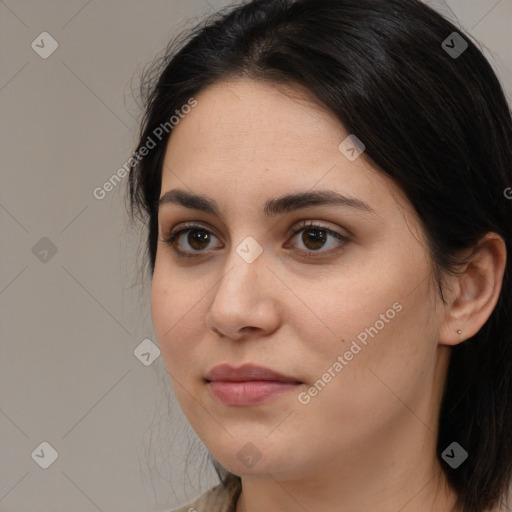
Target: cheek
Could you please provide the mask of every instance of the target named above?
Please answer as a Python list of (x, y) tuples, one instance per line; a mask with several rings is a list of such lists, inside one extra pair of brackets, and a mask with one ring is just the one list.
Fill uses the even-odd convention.
[[(432, 375), (435, 351), (435, 335), (428, 321), (429, 315), (421, 292), (401, 299), (399, 308), (392, 309), (397, 294), (393, 292), (383, 297), (372, 297), (371, 305), (366, 301), (367, 309), (363, 310), (352, 306), (344, 310), (344, 316), (339, 318), (338, 329), (346, 341), (333, 344), (322, 344), (324, 338), (317, 335), (318, 345), (304, 349), (302, 359), (308, 361), (309, 385), (299, 399), (301, 405), (296, 406), (302, 423), (295, 428), (314, 432), (320, 430), (333, 447), (344, 443), (347, 447), (353, 442), (359, 442), (362, 436), (376, 435), (385, 425), (395, 424), (404, 415), (415, 421), (414, 415), (407, 412), (409, 406), (423, 418), (422, 404), (432, 392), (434, 385)], [(380, 319), (380, 314), (388, 312), (388, 323)], [(365, 338), (366, 344), (359, 340)]]
[(201, 340), (205, 330), (205, 290), (191, 282), (179, 277), (176, 272), (162, 271), (155, 265), (151, 291), (151, 314), (154, 329), (167, 371), (174, 377), (181, 381), (189, 378), (189, 373), (193, 370), (197, 370), (197, 364), (201, 359), (198, 354)]
[(161, 276), (162, 273), (158, 270), (158, 265), (156, 265), (152, 280), (151, 295), (151, 313), (152, 321), (158, 341), (162, 347), (165, 343), (164, 333), (172, 327), (174, 318), (173, 311), (173, 302), (170, 290), (170, 282), (166, 282)]
[[(204, 330), (204, 314), (202, 310), (200, 300), (204, 293), (194, 293), (190, 282), (186, 283), (175, 275), (165, 272), (160, 273), (155, 266), (151, 292), (151, 312), (154, 329), (167, 373), (176, 398), (184, 414), (195, 427), (207, 423), (211, 418), (204, 414), (204, 409), (197, 406), (201, 390), (198, 379), (202, 357), (200, 339)], [(161, 279), (161, 275), (165, 275), (165, 279)], [(187, 293), (182, 292), (187, 289)]]
[[(310, 282), (307, 287), (307, 309), (297, 301), (290, 304), (290, 323), (296, 327), (304, 360), (309, 361), (307, 374), (311, 382), (329, 380), (329, 373), (337, 375), (328, 382), (338, 382), (327, 387), (343, 387), (343, 404), (352, 397), (381, 397), (381, 391), (386, 389), (379, 377), (393, 389), (415, 392), (407, 386), (429, 371), (433, 367), (436, 344), (436, 328), (438, 320), (429, 292), (429, 266), (422, 253), (417, 252), (418, 257), (414, 260), (409, 252), (409, 261), (393, 251), (393, 258), (382, 257), (358, 268), (352, 266), (350, 276), (339, 274), (322, 280), (323, 286)], [(317, 313), (317, 319), (312, 313)]]

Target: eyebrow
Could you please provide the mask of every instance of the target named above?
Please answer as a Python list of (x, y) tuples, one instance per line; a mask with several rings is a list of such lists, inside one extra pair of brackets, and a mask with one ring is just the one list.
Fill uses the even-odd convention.
[[(346, 196), (330, 190), (322, 190), (318, 191), (313, 191), (299, 192), (275, 198), (270, 200), (265, 203), (263, 210), (264, 215), (268, 217), (272, 217), (289, 213), (298, 210), (314, 206), (325, 205), (331, 205), (348, 207), (374, 214), (377, 214), (368, 204), (359, 199)], [(221, 213), (220, 209), (216, 201), (206, 196), (192, 193), (178, 189), (174, 189), (165, 193), (158, 201), (158, 207), (168, 204), (177, 204), (190, 209), (206, 212), (220, 217)]]

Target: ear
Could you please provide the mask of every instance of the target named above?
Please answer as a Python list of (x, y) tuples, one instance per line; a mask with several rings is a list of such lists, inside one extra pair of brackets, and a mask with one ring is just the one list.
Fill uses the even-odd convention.
[(506, 245), (502, 237), (495, 233), (490, 232), (480, 239), (472, 251), (470, 260), (466, 265), (461, 276), (450, 276), (450, 281), (453, 285), (448, 303), (445, 307), (445, 312), (439, 335), (439, 343), (445, 345), (456, 345), (473, 336), (480, 330), (490, 316), (498, 301), (501, 290), (507, 259)]

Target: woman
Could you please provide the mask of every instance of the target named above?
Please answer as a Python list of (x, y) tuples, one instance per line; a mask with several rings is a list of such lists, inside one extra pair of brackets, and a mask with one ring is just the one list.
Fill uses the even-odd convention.
[(147, 221), (153, 323), (170, 381), (187, 419), (210, 452), (222, 483), (179, 511), (218, 512), (333, 511), (476, 512), (503, 510), (512, 474), (512, 339), (511, 277), (512, 203), (506, 192), (512, 184), (512, 120), (505, 96), (491, 66), (467, 36), (425, 4), (415, 0), (256, 0), (220, 14), (198, 28), (177, 48), (169, 47), (150, 83), (144, 120), (129, 180), (131, 212)]

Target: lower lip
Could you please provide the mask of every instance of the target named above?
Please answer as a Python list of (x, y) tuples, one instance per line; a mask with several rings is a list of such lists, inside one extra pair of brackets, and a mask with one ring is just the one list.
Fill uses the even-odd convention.
[(250, 406), (264, 402), (276, 396), (296, 388), (300, 384), (296, 383), (288, 383), (276, 381), (246, 381), (242, 382), (224, 381), (213, 381), (208, 383), (210, 388), (215, 396), (222, 402), (227, 405), (238, 406)]

